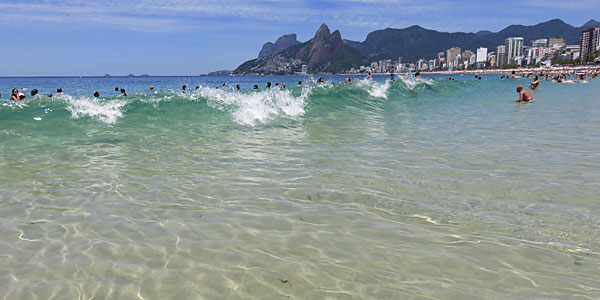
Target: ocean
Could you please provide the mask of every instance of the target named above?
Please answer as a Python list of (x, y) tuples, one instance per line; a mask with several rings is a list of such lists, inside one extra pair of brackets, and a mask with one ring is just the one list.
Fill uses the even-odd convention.
[[(47, 78), (0, 78), (0, 299), (600, 299), (600, 79), (581, 84), (556, 83), (543, 80), (532, 104), (517, 104), (516, 85), (528, 85), (532, 79), (499, 79), (499, 75), (485, 75), (478, 82), (469, 75), (440, 76), (387, 82), (388, 76), (377, 76), (373, 82), (354, 76), (351, 84), (343, 84), (343, 76), (325, 76), (326, 85), (310, 84), (308, 76)], [(41, 95), (16, 102), (8, 101), (12, 88), (38, 89)], [(264, 89), (266, 82), (287, 84), (287, 89)], [(127, 89), (128, 98), (116, 98), (115, 87)], [(46, 97), (60, 87), (64, 95)], [(189, 91), (180, 93), (185, 83)], [(91, 97), (98, 90), (101, 98)]]

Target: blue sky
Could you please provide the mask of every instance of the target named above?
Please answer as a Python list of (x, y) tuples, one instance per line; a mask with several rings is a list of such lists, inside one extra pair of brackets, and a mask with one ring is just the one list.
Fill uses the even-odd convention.
[(389, 27), (402, 28), (415, 24), (435, 30), (474, 32), (480, 30), (498, 31), (511, 24), (531, 25), (556, 18), (578, 27), (592, 18), (599, 19), (600, 0), (508, 0), (486, 1), (414, 0), (333, 0), (311, 1), (287, 0), (278, 1), (212, 0), (199, 1), (191, 0), (104, 0), (0, 0), (0, 33), (3, 43), (0, 53), (0, 76), (75, 75), (101, 75), (108, 73), (115, 75), (139, 74), (164, 75), (196, 75), (222, 69), (232, 69), (244, 61), (256, 57), (263, 43), (274, 40), (282, 34), (297, 33), (300, 41), (311, 39), (321, 23), (326, 23), (332, 31), (339, 28), (344, 38), (362, 41), (370, 31)]

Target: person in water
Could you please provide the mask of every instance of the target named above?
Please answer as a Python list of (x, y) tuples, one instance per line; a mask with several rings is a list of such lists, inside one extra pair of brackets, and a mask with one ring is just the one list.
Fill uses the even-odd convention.
[(16, 101), (20, 100), (18, 93), (18, 90), (17, 89), (13, 89), (12, 92), (12, 96), (11, 94), (10, 100)]
[(518, 85), (516, 89), (517, 93), (519, 93), (519, 99), (514, 101), (517, 102), (526, 102), (530, 103), (534, 101), (534, 99), (531, 93), (523, 90), (523, 86), (522, 85)]
[(529, 87), (532, 91), (536, 91), (538, 88), (540, 83), (538, 79), (538, 77), (539, 76), (535, 75), (533, 80)]
[(240, 91), (241, 88), (240, 85), (236, 85), (236, 91)]
[(62, 88), (57, 88), (57, 93), (53, 95), (56, 96), (62, 95), (63, 91)]
[(367, 78), (369, 79), (373, 79), (373, 76), (371, 72), (370, 71)]
[(271, 88), (271, 84), (272, 83), (268, 82), (267, 81), (266, 88)]
[(97, 98), (100, 97), (100, 93), (97, 91), (95, 91), (93, 95), (93, 96)]
[(395, 81), (394, 74), (392, 71), (390, 74), (390, 79), (391, 81)]
[(421, 78), (421, 73), (417, 71), (415, 74), (415, 80), (420, 80)]
[(30, 93), (32, 97), (33, 97), (38, 94), (38, 89), (32, 89)]
[(349, 76), (348, 75), (345, 79), (345, 82), (346, 84), (351, 82), (351, 80)]
[(116, 97), (118, 98), (123, 97), (127, 97), (127, 96), (126, 92), (124, 88), (121, 88), (120, 90), (120, 94)]
[(258, 90), (259, 86), (258, 88), (258, 85), (254, 85), (253, 88), (254, 90)]
[(186, 92), (187, 87), (188, 86), (184, 85), (182, 87), (182, 93), (185, 94)]
[(302, 81), (299, 81), (298, 83), (298, 87), (301, 87), (302, 85)]

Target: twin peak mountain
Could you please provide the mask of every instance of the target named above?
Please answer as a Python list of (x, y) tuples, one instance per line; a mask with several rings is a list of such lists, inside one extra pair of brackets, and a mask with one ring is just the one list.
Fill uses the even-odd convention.
[(506, 38), (513, 36), (525, 37), (525, 44), (529, 44), (531, 40), (543, 38), (564, 38), (567, 44), (579, 44), (580, 35), (582, 31), (592, 27), (600, 27), (600, 22), (591, 20), (579, 27), (572, 26), (559, 19), (553, 19), (539, 24), (527, 26), (521, 25), (511, 25), (498, 32), (482, 31), (475, 33), (456, 32), (450, 33), (426, 29), (416, 25), (401, 29), (388, 28), (371, 32), (363, 42), (343, 40), (339, 31), (331, 33), (327, 25), (322, 24), (312, 39), (304, 43), (297, 41), (295, 34), (284, 35), (274, 43), (268, 43), (263, 46), (258, 58), (247, 61), (238, 67), (233, 73), (237, 75), (254, 74), (293, 74), (302, 71), (302, 65), (307, 65), (309, 73), (339, 73), (377, 60), (388, 59), (397, 60), (400, 56), (405, 61), (415, 61), (421, 58), (429, 59), (434, 58), (438, 52), (443, 52), (452, 47), (473, 50), (479, 47), (486, 47), (494, 52), (496, 46), (503, 44)]
[(346, 45), (341, 36), (341, 33), (336, 30), (332, 34), (326, 24), (322, 24), (312, 39), (304, 43), (298, 42), (295, 34), (285, 35), (279, 38), (275, 44), (268, 43), (263, 46), (258, 58), (247, 61), (238, 67), (233, 73), (238, 75), (257, 74), (293, 74), (302, 70), (302, 65), (307, 65), (309, 71), (316, 73), (333, 73), (367, 64), (369, 60), (368, 56), (364, 54), (359, 50), (353, 47)]

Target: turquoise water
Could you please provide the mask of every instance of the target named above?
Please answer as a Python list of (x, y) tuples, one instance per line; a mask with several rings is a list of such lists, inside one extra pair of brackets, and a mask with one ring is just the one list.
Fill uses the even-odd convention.
[[(530, 79), (502, 80), (493, 75), (480, 82), (457, 76), (455, 82), (431, 78), (421, 81), (369, 82), (355, 78), (351, 85), (294, 87), (304, 77), (178, 78), (0, 78), (0, 271), (0, 299), (590, 299), (600, 299), (600, 80), (584, 84), (542, 83), (533, 104), (515, 104), (517, 84), (527, 85)], [(14, 103), (6, 100), (12, 88), (37, 88), (45, 95), (62, 86), (65, 95), (50, 98), (41, 96)], [(250, 90), (255, 83), (263, 87), (266, 81), (287, 83), (288, 89)], [(242, 85), (242, 92), (218, 88), (225, 82)], [(126, 87), (129, 97), (116, 99), (114, 87)], [(182, 84), (189, 85), (186, 96), (178, 92)], [(89, 97), (97, 89), (105, 99)], [(326, 77), (331, 82), (343, 81), (343, 77)], [(149, 85), (156, 85), (157, 93), (147, 91)]]

